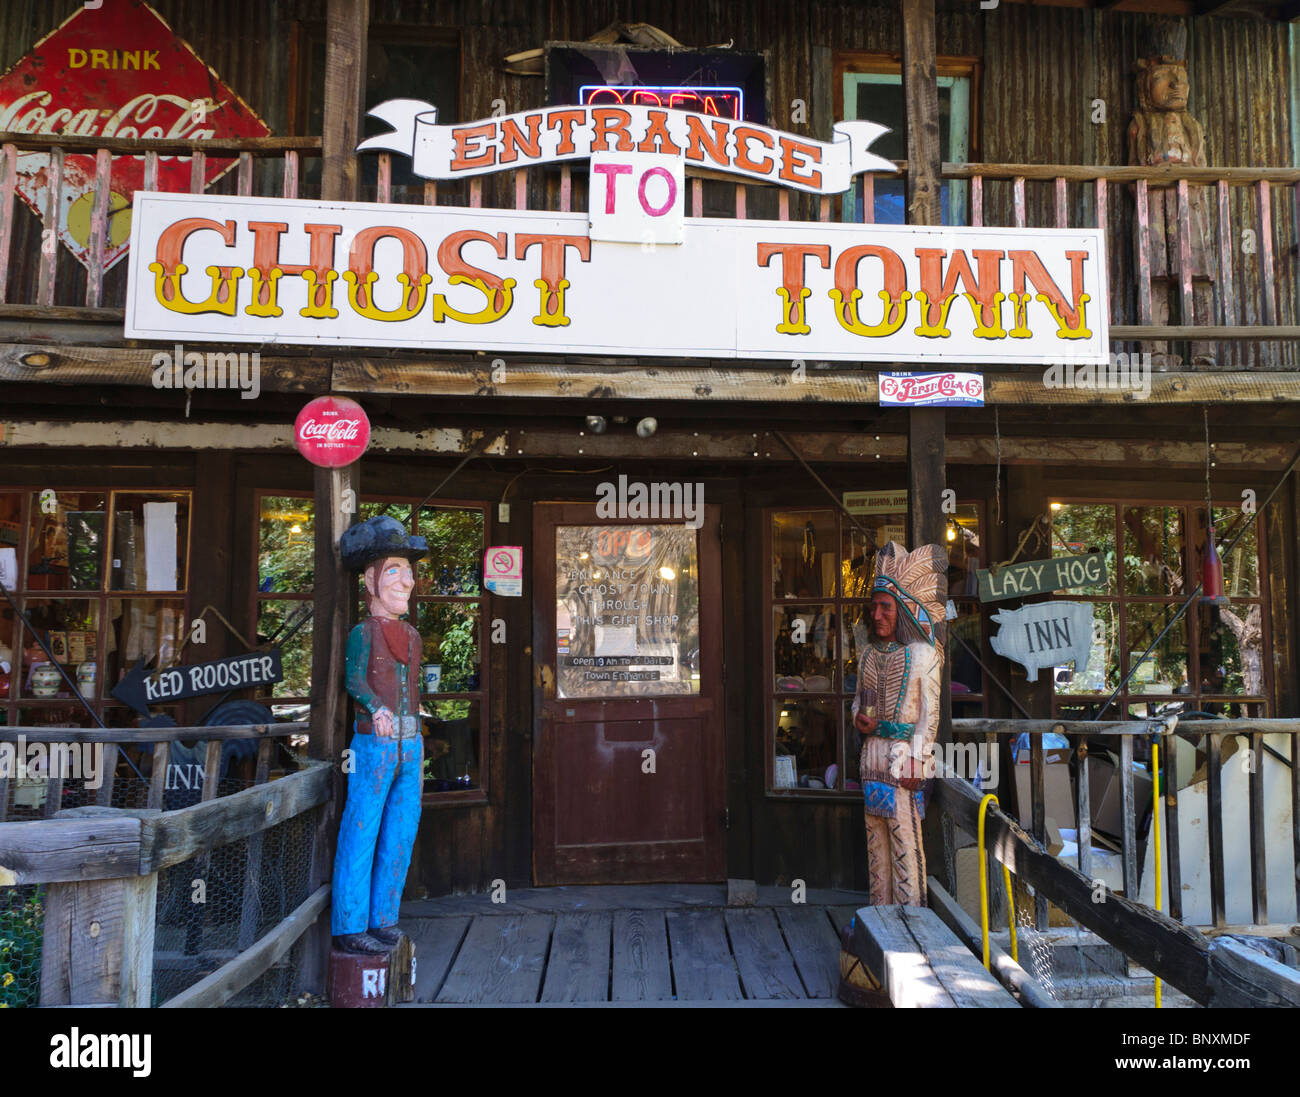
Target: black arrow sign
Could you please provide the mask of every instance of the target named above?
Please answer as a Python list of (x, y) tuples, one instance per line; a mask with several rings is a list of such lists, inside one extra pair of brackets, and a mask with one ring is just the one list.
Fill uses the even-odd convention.
[(174, 667), (154, 673), (144, 669), (144, 659), (140, 660), (110, 692), (112, 696), (142, 715), (149, 715), (148, 705), (174, 702), (193, 697), (273, 684), (283, 679), (280, 648), (271, 648), (204, 663)]

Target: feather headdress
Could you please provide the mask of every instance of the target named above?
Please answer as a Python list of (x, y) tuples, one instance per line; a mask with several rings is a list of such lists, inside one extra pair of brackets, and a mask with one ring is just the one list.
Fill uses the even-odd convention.
[(886, 592), (896, 599), (902, 612), (928, 643), (933, 645), (935, 641), (935, 623), (944, 619), (943, 592), (947, 582), (948, 558), (944, 547), (937, 544), (924, 545), (910, 553), (899, 543), (891, 541), (878, 552), (873, 592)]

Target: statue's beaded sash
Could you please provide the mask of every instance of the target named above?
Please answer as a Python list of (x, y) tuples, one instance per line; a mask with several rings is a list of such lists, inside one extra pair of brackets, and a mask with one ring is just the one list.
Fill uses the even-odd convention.
[[(890, 719), (881, 718), (875, 731), (868, 738), (896, 740), (902, 750), (902, 742), (911, 739), (915, 732), (915, 724), (899, 721), (898, 716), (906, 697), (911, 675), (911, 653), (906, 646), (893, 640), (882, 644), (871, 643), (862, 658), (859, 675), (859, 682), (874, 682), (877, 693), (878, 713), (889, 713)], [(870, 815), (892, 818), (896, 815), (896, 791), (900, 785), (912, 785), (912, 780), (902, 781), (887, 769), (868, 767), (864, 763), (861, 775), (865, 812)], [(905, 794), (911, 792), (918, 815), (924, 816), (924, 805), (921, 790), (905, 788)], [(863, 758), (868, 753), (864, 743)]]

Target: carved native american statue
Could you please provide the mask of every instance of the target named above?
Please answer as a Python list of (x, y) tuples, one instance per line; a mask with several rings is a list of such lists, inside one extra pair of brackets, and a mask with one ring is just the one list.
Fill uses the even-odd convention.
[(948, 562), (946, 550), (939, 544), (924, 545), (911, 553), (894, 541), (878, 552), (870, 611), (872, 638), (862, 655), (858, 672), (858, 694), (853, 706), (854, 724), (863, 737), (860, 760), (865, 815), (870, 905), (926, 905), (926, 872), (921, 829), (925, 809), (923, 787), (939, 723), (943, 665), (941, 643)]
[[(1149, 26), (1143, 41), (1143, 55), (1135, 64), (1137, 107), (1128, 127), (1128, 163), (1141, 166), (1207, 166), (1203, 126), (1187, 111), (1189, 84), (1186, 63), (1187, 27), (1174, 21), (1160, 21)], [(1203, 187), (1189, 185), (1188, 226), (1194, 315), (1182, 315), (1178, 195), (1176, 186), (1148, 188), (1147, 248), (1151, 274), (1152, 324), (1169, 325), (1171, 313), (1179, 318), (1174, 323), (1203, 325), (1214, 324), (1212, 252), (1206, 247), (1211, 234)], [(1191, 346), (1195, 366), (1214, 366), (1215, 344), (1198, 341)], [(1164, 368), (1178, 367), (1181, 359), (1167, 355), (1167, 343), (1155, 344), (1155, 365)]]
[(413, 566), (429, 550), (424, 537), (408, 536), (401, 523), (382, 515), (350, 527), (340, 539), (341, 560), (350, 571), (363, 571), (370, 616), (350, 632), (346, 650), (346, 687), (358, 708), (352, 744), (353, 759), (335, 859), (331, 921), (335, 947), (346, 952), (383, 953), (399, 942), (398, 910), (420, 816), (423, 754), (419, 717), (422, 641), (418, 631), (400, 618), (406, 613), (414, 583)]

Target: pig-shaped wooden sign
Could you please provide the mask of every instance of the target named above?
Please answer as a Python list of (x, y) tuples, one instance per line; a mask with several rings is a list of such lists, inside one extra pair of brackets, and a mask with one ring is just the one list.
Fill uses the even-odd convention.
[(999, 632), (990, 638), (991, 646), (996, 653), (1026, 666), (1028, 682), (1037, 681), (1038, 669), (1055, 667), (1073, 661), (1077, 672), (1082, 672), (1087, 666), (1093, 639), (1093, 604), (1064, 601), (1050, 601), (1028, 605), (1016, 610), (1004, 610), (992, 615), (992, 620), (1001, 626)]

